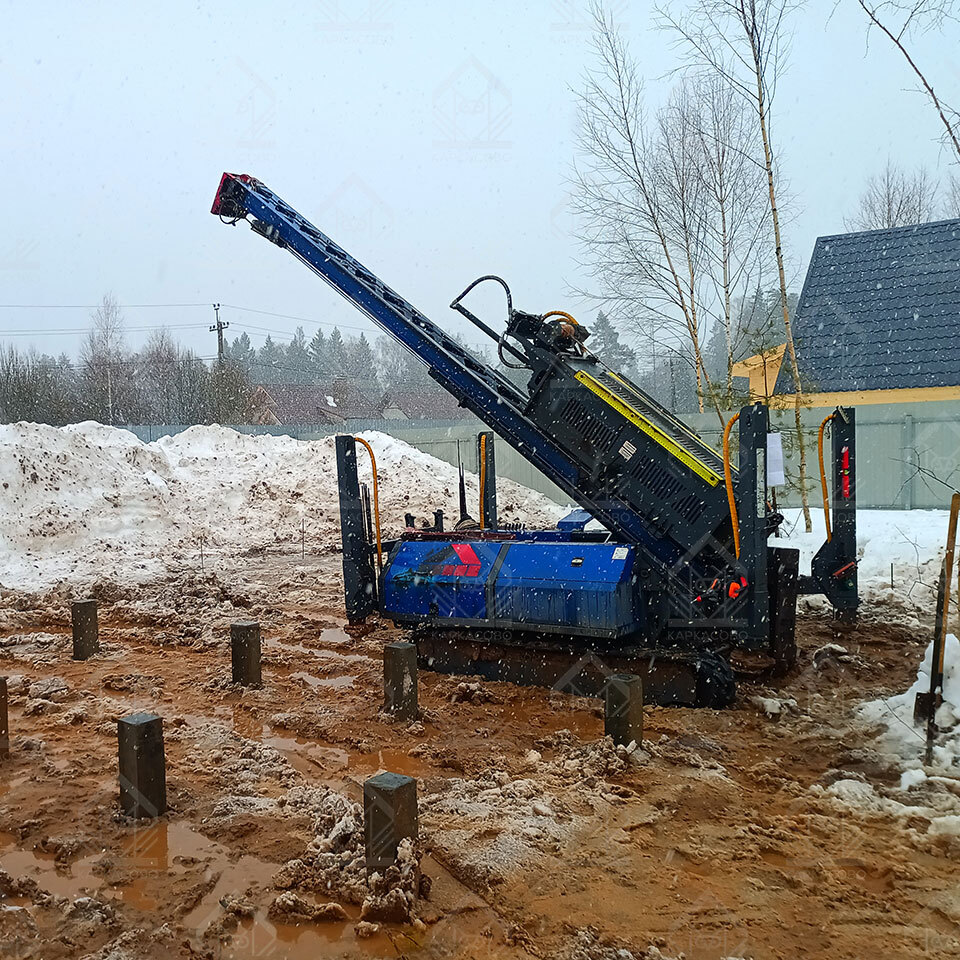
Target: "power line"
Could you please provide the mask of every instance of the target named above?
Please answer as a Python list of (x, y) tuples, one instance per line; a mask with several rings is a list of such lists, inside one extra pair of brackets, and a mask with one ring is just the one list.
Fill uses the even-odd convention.
[(289, 319), (307, 323), (337, 327), (341, 329), (367, 331), (369, 327), (354, 325), (343, 324), (332, 321), (321, 321), (309, 318), (302, 317), (271, 312), (258, 309), (226, 304), (222, 304), (226, 308), (245, 312), (249, 312), (284, 319)]
[[(77, 327), (75, 328), (58, 328), (39, 330), (35, 328), (29, 330), (23, 329), (19, 330), (5, 331), (0, 330), (0, 336), (29, 336), (63, 334), (88, 333), (92, 327)], [(143, 325), (124, 327), (124, 332), (140, 332), (158, 330), (202, 329), (208, 325), (201, 323), (195, 324), (175, 324)]]
[[(104, 305), (99, 303), (97, 304), (0, 304), (0, 309), (98, 309)], [(207, 303), (181, 303), (179, 304), (117, 304), (124, 309), (165, 308), (208, 307)]]
[[(217, 312), (217, 325), (209, 327), (206, 323), (156, 324), (142, 324), (124, 327), (124, 332), (147, 332), (159, 330), (184, 330), (209, 328), (218, 332), (218, 354), (222, 359), (228, 351), (221, 331), (231, 324), (219, 320), (219, 312)], [(373, 331), (368, 327), (313, 319), (236, 305), (222, 304), (224, 308), (237, 311), (290, 320), (348, 331), (359, 331), (362, 335)], [(44, 330), (23, 328), (4, 331), (0, 328), (0, 338), (38, 337), (64, 335), (87, 334), (91, 328), (87, 327), (61, 327)], [(258, 337), (262, 336), (281, 341), (294, 341), (298, 334), (287, 330), (279, 330), (234, 320), (233, 325)], [(0, 309), (97, 309), (103, 304), (0, 304)], [(193, 303), (168, 304), (120, 304), (121, 309), (162, 308), (172, 309), (191, 308), (209, 308), (209, 304)], [(467, 342), (467, 346), (482, 352), (484, 345)]]
[[(348, 330), (357, 330), (365, 332), (370, 328), (357, 325), (337, 323), (337, 321), (323, 320), (293, 315), (289, 315), (260, 309), (222, 303), (223, 308), (283, 319), (289, 319), (319, 326), (328, 326)], [(98, 309), (103, 304), (0, 304), (0, 309), (82, 309), (89, 310)], [(209, 303), (173, 303), (171, 304), (118, 304), (123, 309), (137, 309), (160, 308), (174, 309), (187, 308), (209, 308)], [(81, 330), (66, 330), (62, 332), (85, 332), (86, 327)], [(33, 332), (52, 333), (61, 331), (35, 331)]]
[[(190, 362), (211, 362), (218, 359), (214, 356), (182, 356), (161, 359), (153, 358), (146, 360), (140, 356), (123, 359), (115, 359), (98, 361), (91, 366), (107, 369), (120, 366), (138, 366), (151, 367), (163, 365), (173, 365)], [(76, 371), (85, 369), (88, 365), (83, 361), (68, 361), (62, 362), (55, 360), (50, 362), (36, 362), (31, 366), (47, 369), (68, 369)]]
[[(303, 323), (365, 333), (370, 331), (371, 327), (280, 313), (255, 308), (223, 303), (222, 308), (282, 319), (288, 319)], [(103, 304), (0, 304), (0, 309), (98, 309)], [(209, 303), (177, 303), (173, 304), (118, 304), (122, 309), (173, 308), (209, 308)], [(0, 331), (0, 335), (26, 335), (72, 333), (86, 332), (88, 328), (59, 329), (38, 331)], [(287, 331), (275, 331), (268, 328), (250, 326), (249, 329), (259, 329), (292, 337), (294, 334)], [(176, 326), (160, 325), (172, 329), (183, 329), (204, 324), (185, 324)], [(140, 327), (126, 327), (129, 331), (158, 329), (158, 326), (142, 326)], [(234, 325), (239, 326), (243, 325), (234, 320)]]
[[(87, 334), (91, 328), (87, 327), (0, 330), (0, 338), (35, 338), (49, 336)], [(370, 332), (369, 328), (346, 324), (340, 324), (335, 321), (320, 321), (288, 315), (224, 304), (229, 309), (295, 320), (350, 331), (358, 331), (362, 334)], [(268, 336), (278, 340), (292, 341), (297, 337), (296, 333), (233, 321), (233, 325), (250, 331), (256, 336)], [(179, 324), (156, 324), (124, 326), (124, 332), (148, 332), (158, 330), (174, 330), (203, 329), (208, 324), (198, 323)], [(0, 305), (0, 309), (92, 309), (99, 305), (8, 305)], [(136, 305), (120, 305), (124, 308), (162, 307), (167, 308), (208, 307), (208, 304), (140, 304)], [(223, 338), (222, 330), (231, 324), (220, 320), (218, 315), (217, 324), (223, 328), (218, 331), (218, 344)], [(208, 328), (216, 331), (216, 325)]]

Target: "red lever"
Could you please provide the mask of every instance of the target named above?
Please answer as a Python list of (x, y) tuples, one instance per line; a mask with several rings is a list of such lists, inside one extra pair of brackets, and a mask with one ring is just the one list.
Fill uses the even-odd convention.
[(748, 583), (745, 577), (741, 577), (739, 582), (735, 581), (731, 582), (728, 587), (728, 596), (732, 599), (736, 599), (744, 588), (746, 587)]

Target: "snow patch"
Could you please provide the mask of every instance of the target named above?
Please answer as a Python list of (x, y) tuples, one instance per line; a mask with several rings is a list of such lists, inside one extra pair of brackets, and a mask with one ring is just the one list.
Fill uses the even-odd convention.
[[(913, 722), (914, 707), (917, 693), (929, 691), (933, 649), (932, 641), (927, 647), (915, 681), (904, 693), (887, 698), (866, 702), (858, 710), (859, 719), (869, 724), (879, 724), (885, 728), (879, 739), (881, 747), (900, 761), (914, 763), (922, 756), (925, 742), (925, 729)], [(960, 767), (960, 674), (960, 642), (954, 634), (948, 634), (945, 645), (944, 664), (943, 703), (937, 713), (936, 719), (940, 730), (934, 746), (934, 765), (956, 773)]]

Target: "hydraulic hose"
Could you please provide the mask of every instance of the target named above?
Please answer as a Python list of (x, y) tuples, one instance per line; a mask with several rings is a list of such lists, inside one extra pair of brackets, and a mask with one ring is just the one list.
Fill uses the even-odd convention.
[(486, 448), (486, 434), (482, 433), (480, 437), (479, 454), (480, 458), (479, 475), (479, 507), (480, 529), (485, 529), (485, 520), (484, 503), (486, 464), (485, 452)]
[(725, 484), (732, 525), (735, 551), (735, 555), (739, 559), (740, 551), (739, 520), (733, 486), (729, 446), (731, 429), (739, 417), (739, 413), (733, 416), (726, 425), (723, 434), (723, 460)]
[(375, 522), (378, 566), (379, 571), (382, 572), (382, 547), (381, 528), (378, 498), (378, 476), (376, 463), (373, 449), (367, 441), (356, 435), (355, 440), (364, 446), (367, 450), (369, 454), (371, 462), (373, 482), (373, 498)]
[(830, 517), (830, 509), (828, 487), (824, 463), (824, 433), (826, 424), (832, 420), (836, 414), (832, 413), (821, 422), (818, 433), (818, 453), (822, 492), (826, 534), (827, 543), (832, 540), (832, 531)]
[[(540, 319), (545, 322), (550, 318), (559, 317), (563, 321), (574, 327), (580, 327), (579, 323), (572, 315), (565, 311), (559, 310), (551, 310), (544, 314)], [(582, 356), (586, 354), (586, 349), (583, 343), (574, 338), (574, 345), (577, 352)], [(561, 321), (561, 328), (564, 326)]]
[(545, 321), (549, 318), (556, 316), (562, 317), (574, 325), (579, 326), (578, 321), (571, 315), (565, 311), (557, 310), (552, 310), (543, 315), (541, 319)]

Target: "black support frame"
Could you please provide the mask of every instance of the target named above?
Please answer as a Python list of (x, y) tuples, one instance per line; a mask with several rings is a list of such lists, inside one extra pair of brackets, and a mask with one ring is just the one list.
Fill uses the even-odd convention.
[(485, 431), (477, 434), (477, 452), (478, 474), (482, 471), (484, 479), (482, 500), (480, 505), (481, 513), (481, 526), (487, 530), (497, 529), (498, 525), (497, 498), (497, 483), (494, 442), (495, 434), (491, 431)]
[(336, 448), (343, 555), (342, 559), (346, 613), (350, 624), (362, 622), (377, 608), (377, 580), (374, 568), (374, 558), (357, 470), (356, 440), (353, 436), (342, 434), (335, 437)]

